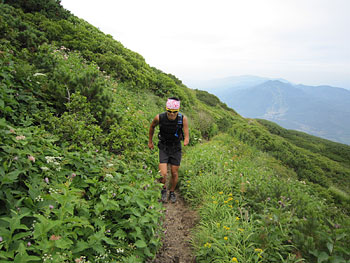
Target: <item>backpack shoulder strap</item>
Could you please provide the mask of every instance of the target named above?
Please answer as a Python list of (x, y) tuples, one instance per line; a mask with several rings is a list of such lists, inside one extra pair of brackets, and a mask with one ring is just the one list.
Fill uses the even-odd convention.
[(182, 125), (183, 123), (183, 116), (179, 111), (178, 116), (178, 125)]
[(183, 116), (179, 111), (178, 115), (178, 119), (177, 128), (175, 135), (177, 137), (181, 139), (179, 140), (182, 140), (184, 136), (183, 135)]

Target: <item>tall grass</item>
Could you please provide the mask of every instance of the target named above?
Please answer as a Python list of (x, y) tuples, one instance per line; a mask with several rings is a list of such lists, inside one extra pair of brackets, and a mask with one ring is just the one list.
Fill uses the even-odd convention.
[[(198, 208), (201, 220), (194, 232), (193, 243), (199, 262), (345, 262), (350, 259), (349, 230), (349, 218), (334, 207), (327, 204), (320, 193), (310, 183), (296, 180), (293, 174), (268, 155), (246, 145), (225, 135), (216, 136), (212, 141), (187, 150), (184, 157), (180, 185), (180, 189), (185, 199)], [(270, 168), (272, 162), (274, 169)]]

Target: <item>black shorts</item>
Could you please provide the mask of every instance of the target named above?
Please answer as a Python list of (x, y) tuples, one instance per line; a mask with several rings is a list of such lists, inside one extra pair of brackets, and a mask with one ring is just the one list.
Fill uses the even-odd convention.
[(176, 166), (180, 166), (182, 156), (182, 152), (181, 143), (179, 142), (178, 144), (172, 145), (167, 145), (160, 142), (158, 143), (159, 153), (159, 162), (162, 163), (168, 163)]

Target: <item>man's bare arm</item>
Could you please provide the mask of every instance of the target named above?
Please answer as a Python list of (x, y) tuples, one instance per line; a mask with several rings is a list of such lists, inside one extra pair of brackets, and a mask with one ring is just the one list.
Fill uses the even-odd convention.
[(188, 145), (189, 143), (189, 135), (188, 120), (186, 116), (184, 116), (183, 121), (184, 137), (184, 146)]
[(159, 125), (159, 115), (157, 115), (153, 120), (150, 126), (149, 133), (149, 139), (148, 146), (150, 149), (154, 149), (153, 138), (154, 133), (155, 129), (156, 126)]

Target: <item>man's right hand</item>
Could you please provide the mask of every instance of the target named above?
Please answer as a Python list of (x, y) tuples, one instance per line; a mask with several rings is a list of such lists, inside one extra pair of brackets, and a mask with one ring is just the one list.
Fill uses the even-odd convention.
[(154, 145), (153, 142), (149, 142), (148, 145), (149, 149), (153, 150), (154, 149)]

